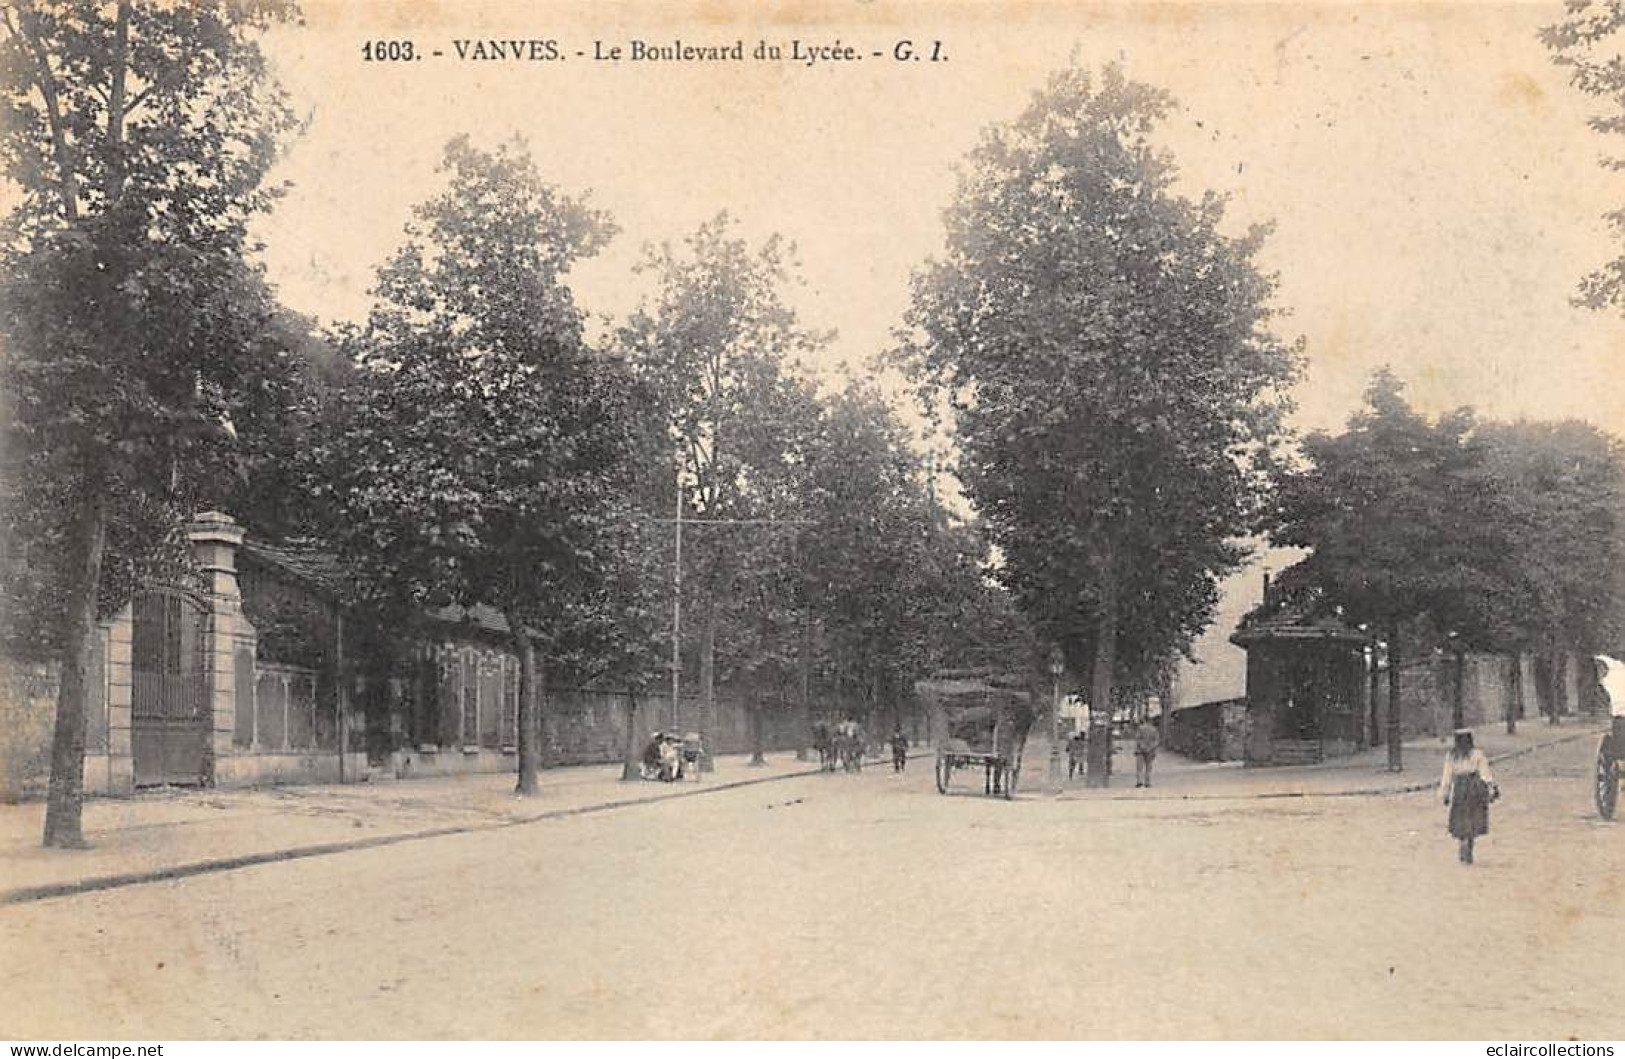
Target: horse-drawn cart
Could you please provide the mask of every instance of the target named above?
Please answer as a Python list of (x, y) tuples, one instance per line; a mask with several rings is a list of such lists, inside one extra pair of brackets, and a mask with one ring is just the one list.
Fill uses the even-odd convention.
[(1625, 716), (1615, 714), (1612, 719), (1612, 729), (1602, 738), (1598, 750), (1595, 775), (1595, 801), (1600, 816), (1607, 821), (1614, 818), (1618, 800), (1622, 766), (1621, 759), (1625, 757)]
[(936, 760), (936, 783), (938, 792), (948, 794), (955, 770), (982, 770), (984, 782), (984, 794), (1001, 795), (1007, 799), (1013, 798), (1020, 771), (1020, 759), (998, 752), (997, 748), (987, 751), (973, 750), (961, 740), (951, 740), (938, 748)]

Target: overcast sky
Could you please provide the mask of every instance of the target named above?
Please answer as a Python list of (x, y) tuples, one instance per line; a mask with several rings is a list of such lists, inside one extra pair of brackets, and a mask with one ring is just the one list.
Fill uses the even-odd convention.
[[(1428, 410), (1469, 403), (1494, 416), (1580, 416), (1625, 435), (1625, 388), (1612, 384), (1625, 330), (1618, 318), (1569, 306), (1577, 278), (1610, 255), (1601, 213), (1625, 202), (1625, 182), (1595, 165), (1607, 145), (1583, 125), (1592, 104), (1569, 88), (1534, 36), (1560, 4), (1384, 6), (786, 3), (772, 22), (759, 4), (499, 4), (464, 2), (307, 4), (305, 27), (278, 31), (269, 46), (278, 71), (310, 125), (278, 172), (295, 186), (261, 230), (271, 275), (288, 303), (325, 321), (362, 314), (372, 271), (397, 243), (409, 207), (430, 192), (440, 147), (464, 131), (486, 144), (524, 134), (546, 178), (610, 211), (623, 234), (573, 280), (589, 312), (624, 315), (642, 289), (631, 270), (645, 241), (676, 240), (725, 207), (755, 236), (778, 230), (799, 244), (807, 288), (795, 297), (807, 324), (840, 332), (829, 360), (859, 362), (885, 345), (906, 304), (910, 270), (938, 249), (955, 167), (987, 124), (1015, 117), (1048, 73), (1073, 61), (1092, 66), (1118, 59), (1131, 76), (1171, 90), (1182, 106), (1164, 134), (1190, 189), (1231, 192), (1234, 226), (1273, 218), (1278, 227), (1264, 260), (1280, 272), (1284, 333), (1306, 335), (1309, 370), (1298, 395), (1302, 425), (1337, 426), (1354, 406), (1373, 366), (1390, 361)], [(836, 65), (591, 63), (574, 52), (638, 39), (662, 43), (853, 42), (866, 57)], [(560, 41), (565, 62), (508, 64), (458, 61), (454, 40), (526, 36)], [(445, 56), (395, 64), (362, 61), (365, 40), (404, 39)], [(947, 63), (901, 62), (871, 56), (903, 39), (943, 41)]]

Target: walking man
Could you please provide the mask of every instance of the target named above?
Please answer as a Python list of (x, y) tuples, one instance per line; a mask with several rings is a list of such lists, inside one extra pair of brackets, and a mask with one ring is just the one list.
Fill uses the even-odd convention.
[(1135, 742), (1136, 774), (1136, 787), (1151, 788), (1152, 768), (1156, 754), (1160, 746), (1160, 733), (1157, 727), (1148, 716), (1142, 719), (1136, 731)]
[(1068, 780), (1085, 771), (1087, 759), (1087, 737), (1083, 731), (1079, 731), (1069, 739), (1067, 745), (1068, 767)]
[(894, 769), (894, 772), (901, 772), (905, 770), (909, 741), (901, 726), (896, 725), (890, 739)]

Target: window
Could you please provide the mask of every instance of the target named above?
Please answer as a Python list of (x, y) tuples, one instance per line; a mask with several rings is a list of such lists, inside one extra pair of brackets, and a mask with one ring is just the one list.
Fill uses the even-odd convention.
[(464, 748), (477, 747), (479, 739), (478, 718), (479, 706), (478, 657), (473, 651), (464, 651), (461, 658), (462, 713), (461, 726), (461, 737)]
[(502, 660), (503, 672), (503, 697), (502, 737), (506, 746), (518, 746), (518, 713), (520, 673), (518, 660), (505, 655)]
[(495, 750), (501, 746), (503, 714), (502, 700), (503, 655), (481, 655), (479, 670), (480, 700), (482, 704), (479, 721), (480, 745), (484, 748)]

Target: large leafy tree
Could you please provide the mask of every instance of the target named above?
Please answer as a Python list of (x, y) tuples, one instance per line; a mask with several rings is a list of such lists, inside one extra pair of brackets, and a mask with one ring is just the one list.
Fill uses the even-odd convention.
[[(1572, 84), (1581, 92), (1605, 102), (1607, 111), (1588, 120), (1594, 130), (1610, 138), (1625, 135), (1625, 60), (1622, 56), (1620, 30), (1625, 27), (1625, 3), (1620, 0), (1564, 0), (1564, 18), (1541, 29), (1541, 38), (1552, 54), (1554, 62), (1570, 71)], [(1583, 277), (1576, 300), (1591, 308), (1625, 308), (1625, 252)], [(1604, 217), (1617, 236), (1625, 237), (1625, 208), (1610, 212)], [(1603, 165), (1613, 169), (1625, 167), (1625, 160), (1615, 157), (1605, 159)]]
[[(697, 616), (700, 681), (706, 725), (714, 715), (714, 690), (719, 676), (747, 693), (753, 706), (784, 697), (796, 681), (798, 658), (805, 645), (805, 614), (796, 604), (794, 523), (800, 519), (808, 447), (818, 425), (818, 404), (809, 385), (795, 374), (800, 359), (822, 348), (826, 337), (804, 327), (783, 295), (794, 276), (792, 249), (776, 236), (755, 247), (736, 232), (733, 220), (723, 213), (702, 225), (681, 247), (652, 247), (640, 270), (654, 279), (654, 290), (622, 327), (617, 340), (666, 423), (673, 480), (680, 484), (684, 517), (692, 522), (683, 537), (684, 610)], [(761, 717), (753, 717), (753, 729), (761, 733)]]
[(1542, 662), (1536, 673), (1545, 676), (1543, 700), (1554, 722), (1561, 710), (1563, 660), (1573, 653), (1586, 654), (1615, 650), (1622, 640), (1625, 596), (1625, 454), (1618, 440), (1591, 425), (1577, 421), (1520, 423), (1482, 425), (1477, 432), (1486, 448), (1487, 487), (1501, 492), (1505, 521), (1500, 531), (1509, 544), (1515, 591), (1498, 599), (1510, 605), (1495, 619), (1504, 647), (1515, 651), (1534, 650)]
[(210, 468), (208, 483), (217, 505), (262, 537), (275, 538), (301, 537), (321, 532), (318, 512), (306, 501), (313, 471), (311, 437), (319, 436), (336, 395), (351, 377), (353, 368), (318, 332), (314, 321), (280, 308), (267, 322), (248, 369), (223, 397), (223, 423), (233, 442)]
[(915, 680), (924, 675), (932, 663), (932, 637), (950, 632), (934, 622), (945, 603), (963, 601), (981, 575), (975, 565), (958, 566), (951, 540), (933, 514), (917, 458), (902, 427), (872, 385), (855, 382), (825, 402), (820, 428), (809, 462), (805, 511), (811, 522), (800, 535), (802, 592), (807, 608), (824, 631), (822, 671), (839, 690), (838, 697), (863, 703), (863, 713), (895, 722)]
[(1311, 549), (1310, 555), (1282, 573), (1282, 588), (1340, 608), (1348, 621), (1372, 625), (1387, 641), (1390, 665), (1387, 737), (1390, 768), (1402, 768), (1400, 704), (1401, 663), (1417, 646), (1406, 642), (1406, 633), (1421, 627), (1455, 631), (1461, 644), (1493, 648), (1511, 638), (1518, 596), (1509, 496), (1488, 473), (1487, 450), (1470, 412), (1457, 411), (1432, 422), (1405, 403), (1400, 381), (1385, 369), (1372, 378), (1364, 405), (1342, 434), (1313, 433), (1302, 441), (1306, 464), (1284, 479), (1273, 539), (1279, 545)]
[(43, 587), (27, 615), (35, 642), (63, 659), (44, 838), (48, 846), (79, 846), (88, 656), (98, 610), (121, 602), (137, 575), (181, 559), (179, 527), (199, 494), (194, 469), (208, 447), (226, 444), (225, 406), (250, 367), (273, 306), (245, 256), (247, 223), (272, 197), (264, 181), (280, 138), (295, 124), (256, 44), (259, 31), (296, 13), (287, 0), (204, 0), (180, 5), (119, 0), (102, 4), (15, 0), (0, 5), (0, 158), (21, 202), (5, 222), (0, 270), (0, 337), (9, 419), (5, 438), (8, 561), (7, 596)]
[[(1275, 443), (1296, 350), (1272, 335), (1274, 281), (1255, 265), (1263, 230), (1237, 238), (1221, 232), (1225, 201), (1212, 193), (1193, 203), (1174, 192), (1175, 163), (1151, 138), (1174, 104), (1166, 94), (1108, 68), (1098, 76), (1073, 68), (1055, 75), (1016, 121), (990, 129), (968, 159), (947, 222), (947, 251), (917, 274), (903, 358), (932, 402), (946, 395), (955, 421), (965, 488), (1002, 557), (1001, 575), (1040, 634), (1063, 650), (1073, 672), (1088, 675), (1093, 722), (1106, 725), (1117, 677), (1136, 676), (1186, 644), (1212, 617), (1216, 581), (1244, 558), (1236, 539), (1250, 527), (1267, 480), (1257, 458)], [(1107, 739), (1094, 739), (1090, 774), (1104, 783)]]
[(639, 441), (633, 381), (619, 364), (582, 341), (582, 317), (564, 280), (571, 265), (600, 248), (614, 231), (608, 216), (544, 183), (522, 142), (485, 152), (459, 137), (444, 152), (445, 189), (415, 209), (405, 243), (380, 270), (369, 320), (343, 340), (362, 372), (348, 390), (326, 457), (325, 493), (338, 516), (330, 532), (351, 567), (385, 597), (374, 604), (397, 613), (439, 603), (488, 604), (502, 611), (520, 659), (518, 792), (535, 792), (543, 685), (550, 664), (580, 658), (583, 636), (620, 597), (609, 589), (630, 542), (620, 527), (638, 515), (632, 503)]

